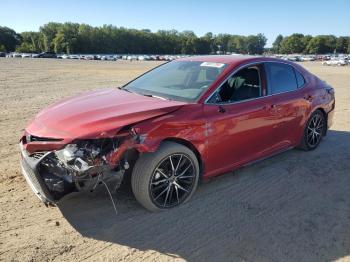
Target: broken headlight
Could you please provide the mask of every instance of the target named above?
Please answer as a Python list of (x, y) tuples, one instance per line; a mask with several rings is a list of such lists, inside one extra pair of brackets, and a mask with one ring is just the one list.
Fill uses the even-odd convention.
[(61, 163), (72, 171), (75, 171), (80, 173), (84, 173), (95, 167), (107, 165), (107, 163), (105, 155), (117, 148), (116, 141), (113, 141), (113, 139), (98, 139), (94, 140), (82, 140), (75, 143), (69, 144), (62, 149), (55, 152), (56, 156)]

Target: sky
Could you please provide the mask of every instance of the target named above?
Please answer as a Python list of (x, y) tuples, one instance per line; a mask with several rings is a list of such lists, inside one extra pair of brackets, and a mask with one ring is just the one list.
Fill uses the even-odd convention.
[(271, 45), (278, 34), (287, 35), (294, 33), (299, 33), (315, 35), (322, 34), (332, 34), (338, 36), (345, 35), (350, 36), (350, 0), (239, 0), (171, 0), (127, 0), (123, 1), (117, 0), (61, 0), (57, 1), (37, 0), (1, 0), (0, 25), (9, 27), (18, 32), (29, 31), (38, 31), (40, 26), (49, 22), (70, 22), (85, 23), (94, 26), (100, 26), (108, 24), (138, 29), (150, 29), (151, 31), (175, 29), (179, 31), (192, 30), (200, 37), (207, 32), (245, 35), (263, 33), (268, 39), (267, 47)]

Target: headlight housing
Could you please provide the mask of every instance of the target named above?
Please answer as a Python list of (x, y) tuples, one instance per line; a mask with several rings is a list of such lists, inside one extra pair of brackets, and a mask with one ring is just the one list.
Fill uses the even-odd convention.
[(74, 141), (73, 143), (66, 145), (63, 149), (55, 151), (56, 156), (60, 162), (73, 171), (81, 172), (85, 172), (93, 167), (107, 165), (105, 155), (110, 152), (117, 150), (117, 141), (113, 138), (105, 138), (103, 139), (88, 140), (84, 140)]

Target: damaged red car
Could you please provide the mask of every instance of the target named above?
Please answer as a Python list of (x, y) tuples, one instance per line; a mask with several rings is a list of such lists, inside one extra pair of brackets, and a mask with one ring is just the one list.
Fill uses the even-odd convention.
[(199, 180), (215, 176), (289, 149), (298, 147), (308, 151), (316, 148), (332, 123), (335, 101), (333, 88), (295, 63), (274, 58), (242, 56), (200, 56), (180, 59), (159, 66), (119, 88), (94, 91), (66, 99), (50, 106), (38, 114), (26, 129), (20, 141), (22, 173), (33, 191), (45, 203), (56, 203), (64, 196), (76, 191), (90, 191), (102, 182), (114, 181), (116, 189), (125, 180), (129, 179), (134, 194), (139, 203), (149, 210), (154, 211), (176, 207), (188, 201), (195, 191)]

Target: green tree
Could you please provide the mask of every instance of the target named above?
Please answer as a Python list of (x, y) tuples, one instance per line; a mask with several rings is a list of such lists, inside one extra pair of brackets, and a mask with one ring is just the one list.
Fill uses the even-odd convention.
[(14, 51), (16, 47), (20, 42), (21, 40), (19, 35), (13, 30), (7, 27), (1, 27), (0, 25), (0, 45), (4, 46), (5, 50), (8, 52)]
[(305, 48), (306, 48), (305, 44), (303, 40), (304, 39), (304, 35), (295, 33), (295, 34), (290, 35), (292, 36), (285, 37), (281, 43), (281, 50), (279, 50), (283, 53), (289, 54), (296, 53), (300, 53), (304, 52)]
[(195, 48), (196, 36), (193, 31), (183, 31), (183, 32), (179, 34), (180, 39), (181, 43), (181, 53), (184, 54), (195, 54), (196, 52)]
[(338, 53), (347, 53), (347, 49), (350, 42), (350, 38), (349, 37), (341, 36), (337, 38), (336, 43), (336, 49)]
[(53, 40), (56, 36), (57, 33), (62, 26), (62, 24), (58, 23), (51, 22), (47, 24), (46, 24), (41, 27), (40, 28), (40, 33), (42, 34), (43, 46), (45, 51), (50, 51), (54, 49), (54, 45)]
[[(244, 36), (225, 34), (216, 35), (209, 33), (201, 37), (197, 37), (192, 31), (179, 32), (175, 30), (160, 30), (156, 33), (146, 29), (139, 30), (113, 26), (114, 25), (104, 25), (100, 27), (93, 27), (87, 24), (67, 23), (60, 23), (50, 22), (40, 27), (39, 32), (24, 32), (20, 35), (8, 28), (1, 28), (0, 33), (1, 44), (9, 51), (14, 50), (21, 52), (27, 52), (54, 51), (60, 53), (115, 53), (140, 54), (144, 53), (151, 54), (208, 54), (217, 51), (219, 45), (222, 52), (229, 52), (259, 54), (263, 53), (266, 42), (265, 36), (261, 34), (256, 35)], [(5, 43), (3, 39), (6, 34), (12, 36), (12, 40), (15, 39), (11, 44)], [(5, 37), (6, 41), (10, 37)]]
[(16, 51), (21, 52), (37, 52), (41, 51), (40, 34), (41, 33), (35, 32), (24, 32), (20, 34), (21, 39), (21, 43), (18, 47), (17, 45)]
[(303, 53), (307, 53), (307, 48), (308, 44), (311, 40), (313, 37), (310, 35), (305, 35), (302, 40), (303, 46), (304, 48)]
[(336, 47), (336, 42), (337, 40), (335, 36), (331, 35), (320, 35), (313, 37), (309, 42), (306, 49), (308, 53), (315, 54), (321, 54), (332, 53), (335, 51)]
[(246, 37), (242, 36), (235, 36), (232, 41), (232, 46), (234, 46), (234, 49), (236, 53), (246, 54), (248, 52), (247, 49), (246, 41)]
[(324, 38), (323, 38), (319, 36), (314, 36), (309, 42), (306, 48), (307, 52), (307, 53), (312, 54), (321, 54), (326, 53), (326, 48)]
[(272, 45), (272, 51), (275, 53), (280, 53), (281, 51), (280, 52), (281, 48), (281, 44), (283, 40), (283, 37), (280, 33), (276, 38), (273, 44)]

